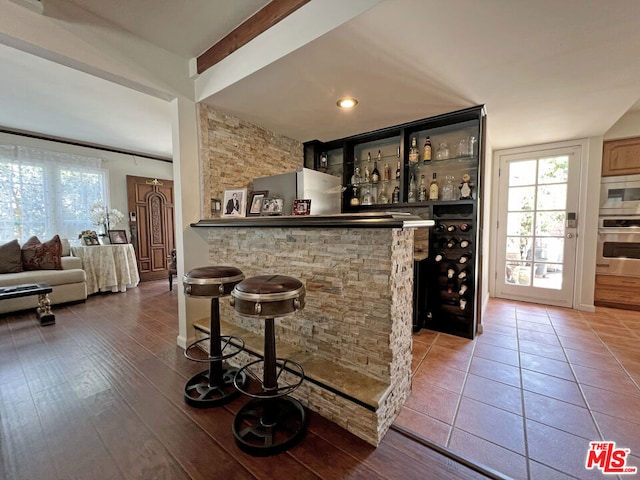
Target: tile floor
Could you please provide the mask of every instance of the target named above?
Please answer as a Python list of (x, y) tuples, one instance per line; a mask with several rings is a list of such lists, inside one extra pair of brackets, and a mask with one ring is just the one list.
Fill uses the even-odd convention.
[[(584, 479), (613, 478), (597, 469), (587, 470), (584, 465), (590, 440), (616, 441), (616, 446), (631, 449), (626, 466), (640, 466), (640, 312), (603, 308), (597, 308), (595, 313), (491, 298), (484, 316), (484, 333), (472, 341), (423, 329), (414, 335), (413, 389), (396, 422), (426, 438), (452, 449), (514, 478), (547, 480), (575, 478)], [(625, 479), (640, 478), (638, 473), (619, 477)]]

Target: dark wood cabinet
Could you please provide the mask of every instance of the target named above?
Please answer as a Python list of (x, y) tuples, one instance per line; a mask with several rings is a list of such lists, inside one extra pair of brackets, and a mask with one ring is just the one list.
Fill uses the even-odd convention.
[[(420, 275), (416, 276), (414, 328), (424, 327), (469, 338), (474, 338), (480, 314), (481, 242), (482, 183), (485, 111), (483, 105), (328, 142), (313, 141), (305, 143), (305, 166), (340, 177), (344, 187), (341, 211), (348, 213), (375, 211), (407, 211), (436, 221), (436, 226), (430, 230), (428, 244), (428, 257), (420, 262)], [(438, 200), (429, 200), (428, 190), (434, 174), (439, 186)], [(431, 157), (425, 160), (424, 147), (427, 137), (431, 145)], [(421, 182), (427, 190), (427, 196), (420, 195)], [(412, 149), (412, 141), (418, 147), (417, 158)], [(374, 168), (378, 173), (377, 179), (372, 175)]]

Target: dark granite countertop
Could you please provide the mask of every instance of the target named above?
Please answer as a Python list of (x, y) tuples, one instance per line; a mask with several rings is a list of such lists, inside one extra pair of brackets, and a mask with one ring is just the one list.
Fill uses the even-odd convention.
[(436, 223), (432, 220), (425, 220), (418, 216), (399, 212), (386, 212), (384, 213), (342, 214), (328, 215), (286, 216), (225, 217), (221, 218), (203, 219), (189, 226), (197, 228), (223, 227), (257, 227), (261, 228), (276, 227), (312, 228), (316, 227), (327, 228), (406, 228), (431, 227)]

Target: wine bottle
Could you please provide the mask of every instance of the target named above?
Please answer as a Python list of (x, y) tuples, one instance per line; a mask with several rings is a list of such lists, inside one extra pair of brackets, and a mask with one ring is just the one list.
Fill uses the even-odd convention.
[(434, 261), (438, 263), (441, 262), (446, 259), (444, 252), (439, 252), (435, 255), (434, 260)]
[(459, 227), (462, 232), (466, 232), (471, 230), (472, 227), (471, 224), (467, 223), (461, 223)]
[(460, 288), (458, 292), (459, 295), (462, 296), (468, 291), (468, 287), (467, 283), (463, 282), (460, 286)]
[(468, 272), (465, 268), (458, 273), (458, 279), (463, 280), (465, 280), (468, 276)]
[(424, 163), (428, 163), (431, 161), (432, 157), (432, 148), (430, 138), (428, 135), (425, 140), (424, 146), (423, 149), (423, 161)]
[(410, 179), (409, 186), (408, 199), (408, 203), (415, 203), (416, 201), (416, 197), (417, 189), (415, 177), (413, 173), (412, 172)]
[(435, 230), (438, 232), (443, 232), (447, 230), (447, 226), (445, 224), (439, 223), (436, 226)]
[(446, 246), (448, 249), (452, 249), (453, 248), (457, 245), (457, 241), (455, 238), (451, 238), (446, 242)]
[(458, 263), (463, 264), (467, 263), (470, 259), (471, 258), (471, 254), (469, 253), (465, 253), (460, 256), (458, 260)]
[(380, 175), (379, 171), (377, 167), (377, 161), (375, 161), (373, 170), (371, 173), (371, 182), (374, 183), (379, 183), (380, 179)]
[(467, 305), (467, 301), (466, 298), (462, 297), (460, 297), (459, 302), (459, 306), (460, 310), (464, 311), (465, 310)]
[(447, 277), (448, 279), (452, 279), (456, 276), (457, 270), (456, 266), (454, 264), (450, 264), (447, 269)]
[(418, 199), (421, 203), (422, 202), (427, 200), (427, 189), (424, 175), (421, 175), (421, 179), (419, 189), (419, 194)]
[(419, 158), (419, 151), (416, 137), (412, 137), (411, 141), (411, 145), (409, 151), (409, 163), (411, 164), (415, 164), (418, 162)]
[(450, 232), (454, 232), (456, 230), (456, 226), (454, 225), (448, 225), (447, 227), (447, 231)]
[(397, 162), (397, 166), (395, 174), (395, 178), (398, 180), (400, 179), (401, 173), (401, 168), (400, 151), (400, 147), (397, 147), (397, 158), (398, 158)]
[(466, 239), (464, 239), (460, 241), (460, 247), (462, 248), (466, 248), (470, 245), (470, 241)]
[(431, 183), (429, 187), (429, 200), (434, 201), (438, 200), (439, 194), (439, 186), (437, 180), (437, 175), (434, 171)]
[(448, 278), (446, 287), (448, 295), (449, 294), (452, 294), (454, 290), (455, 286), (455, 280), (453, 279), (449, 279)]

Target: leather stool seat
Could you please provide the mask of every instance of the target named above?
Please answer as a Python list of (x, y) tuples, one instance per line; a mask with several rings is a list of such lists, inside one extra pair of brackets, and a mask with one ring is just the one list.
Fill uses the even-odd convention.
[[(194, 376), (185, 384), (184, 397), (186, 402), (192, 406), (202, 408), (217, 406), (226, 403), (236, 397), (240, 392), (234, 385), (244, 386), (246, 379), (245, 373), (238, 375), (238, 369), (226, 367), (223, 361), (236, 355), (244, 348), (244, 342), (241, 338), (230, 336), (221, 336), (220, 331), (219, 297), (228, 296), (236, 285), (244, 279), (244, 274), (238, 268), (227, 266), (206, 266), (193, 269), (186, 273), (183, 278), (184, 292), (186, 296), (211, 299), (210, 320), (210, 335), (189, 345), (183, 354), (192, 361), (210, 364), (208, 369)], [(208, 343), (208, 356), (203, 356), (198, 348), (202, 344)]]
[[(248, 316), (264, 319), (265, 324), (264, 341), (264, 359), (254, 361), (239, 369), (239, 375), (245, 373), (261, 383), (262, 391), (251, 393), (236, 382), (236, 388), (253, 399), (240, 409), (235, 416), (232, 429), (236, 443), (246, 453), (258, 456), (272, 455), (283, 452), (298, 441), (302, 436), (306, 428), (306, 414), (303, 406), (295, 399), (287, 396), (300, 386), (304, 377), (302, 366), (292, 361), (276, 357), (274, 316), (292, 314), (305, 306), (305, 287), (297, 278), (280, 275), (261, 275), (245, 279), (236, 285), (231, 294), (231, 304), (238, 313)], [(258, 375), (262, 371), (262, 378)]]

